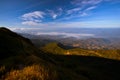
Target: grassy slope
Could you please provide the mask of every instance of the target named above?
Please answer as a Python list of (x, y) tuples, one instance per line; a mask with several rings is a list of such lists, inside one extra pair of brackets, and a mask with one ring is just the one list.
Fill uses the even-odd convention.
[[(31, 80), (36, 80), (40, 79), (45, 80), (66, 80), (64, 79), (74, 80), (76, 77), (76, 80), (79, 80), (81, 77), (81, 80), (86, 80), (85, 77), (82, 76), (80, 77), (77, 75), (71, 72), (70, 71), (56, 65), (57, 62), (51, 57), (48, 56), (50, 55), (45, 54), (37, 49), (29, 40), (17, 34), (12, 32), (9, 30), (5, 28), (0, 28), (0, 61), (0, 76), (2, 80), (8, 80), (6, 79), (15, 80), (21, 79), (24, 80), (28, 79)], [(40, 71), (38, 72), (35, 71), (38, 70), (40, 69)], [(42, 76), (44, 77), (37, 77), (39, 76), (43, 75)], [(34, 69), (34, 66), (38, 66), (36, 67)], [(66, 74), (66, 73), (70, 73), (71, 74)], [(41, 69), (42, 67), (42, 71), (41, 73)], [(46, 73), (46, 69), (48, 69), (47, 71)], [(15, 75), (17, 76), (14, 76)]]
[(95, 50), (81, 49), (80, 48), (68, 49), (67, 50), (62, 48), (56, 43), (54, 42), (55, 43), (50, 43), (45, 46), (39, 49), (45, 52), (46, 53), (53, 53), (51, 54), (55, 53), (53, 54), (66, 55), (75, 55), (88, 56), (92, 56), (101, 57), (105, 58), (112, 59), (120, 60), (120, 50)]
[[(63, 72), (60, 73), (66, 75), (65, 77), (65, 80), (70, 80), (66, 78), (66, 76), (70, 76), (68, 77), (71, 78), (70, 75), (72, 74), (70, 73), (71, 71), (73, 76), (73, 74), (78, 77), (79, 75), (79, 78), (78, 79), (74, 79), (72, 80), (77, 80), (81, 79), (82, 80), (80, 77), (81, 77), (86, 80), (118, 80), (120, 79), (119, 75), (120, 71), (119, 69), (120, 65), (120, 60), (119, 62), (120, 58), (120, 50), (88, 50), (76, 48), (72, 49), (68, 49), (68, 50), (62, 48), (56, 43), (50, 43), (45, 46), (39, 49), (41, 50), (45, 52), (45, 53), (49, 53), (48, 55), (52, 57), (52, 60), (53, 58), (55, 62), (56, 60), (56, 64), (60, 66), (58, 67), (62, 67), (63, 71)], [(68, 71), (69, 73), (66, 72)], [(72, 77), (72, 79), (73, 78), (75, 77)], [(68, 53), (69, 51), (69, 55)]]
[[(0, 28), (0, 77), (3, 76), (4, 76), (9, 79), (8, 77), (10, 77), (11, 79), (11, 80), (19, 80), (16, 78), (17, 79), (13, 79), (11, 78), (13, 77), (11, 77), (7, 75), (9, 74), (12, 76), (14, 76), (10, 74), (13, 72), (14, 73), (16, 73), (16, 69), (18, 70), (22, 68), (23, 68), (23, 72), (25, 67), (34, 66), (36, 64), (40, 66), (38, 67), (45, 66), (42, 68), (47, 68), (46, 65), (50, 68), (49, 65), (53, 65), (49, 62), (49, 60), (48, 56), (45, 55), (35, 47), (34, 46), (29, 39), (23, 37), (5, 28)], [(41, 71), (39, 74), (43, 75), (42, 74)], [(24, 71), (23, 74), (20, 74), (24, 76)], [(50, 70), (55, 70), (51, 68)], [(3, 79), (1, 80), (5, 80), (7, 79)], [(16, 74), (19, 74), (19, 70), (18, 73)], [(29, 70), (28, 68), (27, 70)], [(6, 73), (6, 77), (5, 75)], [(33, 70), (34, 72), (34, 69)], [(22, 77), (21, 78), (22, 80)]]

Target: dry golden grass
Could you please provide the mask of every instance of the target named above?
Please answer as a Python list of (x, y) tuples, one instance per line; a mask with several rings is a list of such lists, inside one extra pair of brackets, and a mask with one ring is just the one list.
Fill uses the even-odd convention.
[(54, 71), (52, 71), (49, 69), (39, 65), (34, 65), (26, 67), (21, 70), (15, 70), (11, 71), (5, 75), (3, 79), (1, 80), (58, 80), (56, 79), (57, 77), (56, 72)]
[(1, 66), (0, 69), (0, 73), (3, 73), (5, 70), (5, 66)]

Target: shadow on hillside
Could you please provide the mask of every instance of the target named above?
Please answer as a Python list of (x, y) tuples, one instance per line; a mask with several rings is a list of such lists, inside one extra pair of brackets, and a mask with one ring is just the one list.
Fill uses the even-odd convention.
[(80, 75), (81, 75), (88, 78), (88, 80), (120, 80), (120, 75), (119, 77), (120, 71), (120, 61), (116, 60), (109, 59), (97, 57), (88, 56), (84, 56), (70, 55), (53, 55), (49, 54), (51, 55), (47, 54), (53, 59), (54, 59), (54, 64), (65, 69), (69, 69), (72, 73), (73, 72), (79, 76)]

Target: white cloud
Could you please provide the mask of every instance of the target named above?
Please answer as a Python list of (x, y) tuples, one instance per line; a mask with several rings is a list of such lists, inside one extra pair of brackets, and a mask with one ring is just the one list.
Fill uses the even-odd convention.
[(86, 9), (85, 10), (85, 11), (89, 11), (95, 9), (97, 7), (95, 6), (91, 6)]
[(82, 3), (82, 4), (89, 5), (87, 4), (92, 5), (93, 5), (101, 3), (103, 0), (83, 0)]
[[(74, 22), (53, 22), (45, 23), (41, 23), (40, 22), (39, 27), (43, 27), (43, 25), (45, 29), (53, 29), (58, 28), (56, 29), (63, 28), (92, 28), (90, 27), (95, 28), (99, 28), (104, 27), (102, 28), (106, 27), (110, 28), (108, 27), (118, 27), (120, 24), (119, 24), (116, 22), (110, 24), (108, 21), (104, 20), (96, 20), (94, 21), (88, 21)], [(111, 22), (113, 22), (112, 20)]]
[(59, 16), (62, 15), (62, 14), (64, 10), (62, 8), (58, 8), (58, 12), (57, 13)]
[(49, 15), (54, 19), (58, 18), (57, 17), (62, 15), (63, 11), (64, 10), (60, 7), (60, 8), (55, 9), (57, 10), (47, 10), (48, 15)]
[(53, 19), (57, 19), (55, 18), (59, 15), (56, 14), (54, 14), (52, 15)]
[(53, 36), (63, 35), (65, 37), (74, 37), (78, 38), (85, 37), (92, 37), (96, 35), (92, 34), (88, 34), (78, 33), (72, 33), (60, 32), (39, 32), (35, 34), (38, 35), (53, 35), (51, 36), (55, 35)]
[(80, 13), (81, 18), (82, 17), (87, 16), (89, 15), (85, 12), (84, 12)]
[(44, 18), (45, 13), (41, 11), (35, 11), (33, 12), (24, 14), (23, 16), (22, 14), (22, 19), (25, 20), (32, 20), (42, 18)]
[(33, 26), (38, 26), (40, 24), (34, 21), (25, 21), (21, 23), (24, 25)]
[(79, 15), (82, 17), (90, 15), (90, 14), (87, 13), (96, 8), (96, 6), (91, 6), (89, 7), (88, 7), (82, 11), (79, 12)]
[(41, 21), (42, 23), (42, 20), (40, 19), (44, 18), (45, 13), (41, 11), (33, 11), (35, 12), (27, 13), (21, 16), (22, 20), (23, 20), (22, 24), (24, 25), (33, 26), (38, 26)]
[(76, 7), (78, 8), (74, 8), (67, 11), (67, 14), (71, 14), (75, 12), (79, 12), (82, 8), (80, 7)]
[(120, 1), (118, 0), (72, 0), (71, 3), (72, 4), (77, 6), (81, 6), (92, 5), (96, 5), (102, 3), (100, 2), (105, 2), (116, 1)]
[(82, 22), (53, 22), (43, 23), (39, 23), (32, 21), (23, 21), (22, 24), (25, 25), (37, 27), (44, 27), (46, 29), (47, 28), (48, 29), (52, 28), (50, 29), (54, 28), (52, 29), (57, 28), (67, 28), (67, 27), (71, 28), (78, 27), (82, 26)]
[[(87, 16), (90, 14), (88, 13), (92, 11), (91, 10), (95, 9), (99, 3), (100, 3), (104, 0), (74, 0), (71, 2), (72, 6), (77, 7), (70, 10), (69, 10), (65, 13), (69, 14), (76, 16), (80, 16), (78, 17), (82, 16), (81, 17)], [(75, 12), (75, 15), (74, 14)]]
[(74, 0), (71, 2), (73, 5), (80, 6), (93, 5), (95, 5), (100, 3), (104, 0)]
[(84, 17), (82, 16), (88, 16), (90, 12), (91, 15), (93, 13), (91, 11), (97, 7), (100, 3), (105, 2), (109, 2), (113, 0), (72, 0), (71, 2), (72, 6), (77, 7), (79, 8), (74, 8), (70, 10), (67, 11), (68, 14), (76, 13), (80, 13), (75, 15), (80, 16)]
[(57, 16), (57, 12), (56, 14), (53, 10), (47, 10), (49, 15), (54, 19), (56, 19), (58, 15)]
[(40, 30), (43, 28), (25, 28), (13, 27), (15, 28), (12, 27), (10, 28), (9, 29), (13, 31), (18, 31), (18, 32), (22, 31), (26, 31), (33, 30), (31, 31)]

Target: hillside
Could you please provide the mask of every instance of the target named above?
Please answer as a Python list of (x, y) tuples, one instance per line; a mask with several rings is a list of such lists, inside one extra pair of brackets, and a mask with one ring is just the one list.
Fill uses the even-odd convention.
[[(54, 73), (55, 70), (52, 69), (50, 69), (50, 62), (49, 57), (44, 54), (40, 51), (32, 44), (30, 40), (19, 35), (5, 28), (0, 28), (0, 56), (1, 54), (0, 59), (0, 76), (2, 80), (18, 80), (17, 78), (21, 79), (22, 80), (27, 80), (25, 79), (33, 80), (34, 78), (34, 77), (39, 79), (41, 80), (43, 78), (44, 80), (48, 78), (49, 76), (47, 78), (47, 76), (51, 70), (53, 71), (53, 74), (52, 75), (50, 74), (51, 76), (54, 75)], [(35, 71), (38, 70), (45, 72), (45, 73), (41, 74), (43, 73), (40, 72)], [(49, 69), (47, 70), (48, 67), (46, 66), (49, 66)], [(47, 80), (51, 80), (51, 78), (50, 78)], [(52, 79), (54, 80), (54, 76), (53, 77)], [(40, 75), (42, 77), (39, 77)], [(22, 71), (23, 73), (20, 72)], [(16, 73), (16, 77), (15, 75)], [(39, 76), (37, 76), (38, 74)], [(29, 73), (31, 74), (28, 74)]]
[(24, 54), (25, 55), (29, 55), (33, 53), (36, 53), (37, 52), (35, 48), (34, 48), (32, 43), (31, 43), (29, 39), (23, 37), (17, 34), (12, 32), (9, 30), (5, 28), (0, 28), (0, 39), (1, 37), (0, 42), (1, 46), (0, 44), (0, 52), (1, 52), (0, 56), (1, 54), (0, 58), (4, 58), (2, 59), (12, 56)]
[[(10, 59), (9, 61), (11, 61), (11, 59), (13, 60), (15, 59), (16, 63), (18, 63), (16, 60), (16, 59), (19, 60), (19, 58), (21, 58), (20, 60), (25, 61), (23, 60), (28, 59), (25, 57), (29, 57), (33, 55), (36, 55), (37, 58), (38, 53), (40, 56), (40, 52), (42, 54), (31, 42), (30, 40), (19, 35), (5, 28), (0, 28), (0, 53), (1, 57), (0, 55), (0, 60), (5, 61), (9, 59)], [(11, 63), (9, 63), (7, 61), (6, 66), (7, 64), (7, 63), (9, 64)], [(12, 63), (14, 62), (10, 62)]]
[[(119, 67), (120, 69), (120, 62), (119, 60), (115, 58), (113, 61), (113, 59), (109, 57), (109, 59), (98, 55), (94, 54), (95, 50), (94, 52), (90, 52), (90, 50), (76, 49), (66, 48), (64, 48), (69, 46), (63, 46), (62, 44), (52, 43), (48, 44), (40, 49), (40, 50), (32, 44), (30, 40), (19, 35), (5, 28), (0, 28), (0, 73), (0, 80), (120, 80), (119, 74), (120, 72)], [(109, 54), (110, 51), (109, 50), (107, 54), (111, 55), (111, 53)], [(70, 52), (70, 54), (65, 54), (68, 52)], [(106, 53), (106, 51), (103, 51), (104, 52), (102, 53)], [(89, 55), (92, 53), (94, 55)], [(102, 51), (100, 51), (98, 52), (101, 53)], [(119, 54), (119, 50), (117, 50), (118, 52)], [(79, 51), (79, 55), (78, 53)]]
[[(89, 56), (93, 56), (106, 58), (111, 59), (120, 60), (120, 50), (112, 50), (114, 49), (110, 50), (111, 49), (107, 50), (103, 49), (99, 50), (88, 49), (74, 48), (74, 47), (70, 49), (69, 46), (68, 46), (67, 45), (65, 50), (65, 46), (59, 43), (53, 42), (54, 43), (50, 43), (46, 45), (45, 46), (40, 48), (40, 50), (41, 50), (46, 53), (50, 53), (54, 54), (52, 53), (59, 55), (74, 55)], [(68, 47), (68, 49), (66, 48)]]

